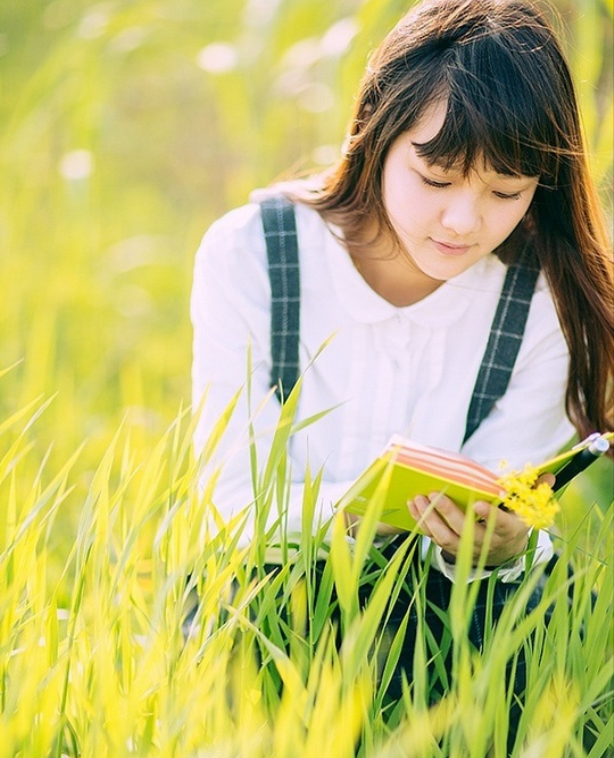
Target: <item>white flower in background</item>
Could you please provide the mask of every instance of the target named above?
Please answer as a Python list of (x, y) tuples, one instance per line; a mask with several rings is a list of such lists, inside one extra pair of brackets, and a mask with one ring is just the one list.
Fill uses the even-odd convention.
[(83, 149), (75, 149), (64, 154), (60, 160), (59, 169), (61, 175), (66, 179), (70, 181), (82, 180), (90, 176), (93, 171), (94, 166), (93, 155), (89, 150)]
[(219, 74), (228, 72), (236, 68), (238, 60), (237, 52), (235, 47), (228, 43), (218, 42), (207, 45), (199, 52), (196, 59), (199, 67), (209, 73)]

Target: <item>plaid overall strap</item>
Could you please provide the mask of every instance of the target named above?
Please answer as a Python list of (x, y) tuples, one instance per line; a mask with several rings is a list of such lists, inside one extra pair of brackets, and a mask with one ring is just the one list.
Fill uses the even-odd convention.
[(539, 266), (529, 258), (529, 245), (517, 263), (509, 266), (503, 286), (487, 344), (472, 395), (467, 417), (464, 441), (468, 439), (491, 411), (496, 401), (503, 396), (508, 386), (516, 359), (521, 345), (534, 289), (539, 273)]
[(262, 220), (268, 260), (268, 266), (271, 288), (271, 356), (272, 360), (271, 383), (280, 402), (287, 398), (299, 377), (300, 277), (298, 255), (298, 242), (294, 206), (286, 197), (279, 196), (266, 199), (260, 203)]

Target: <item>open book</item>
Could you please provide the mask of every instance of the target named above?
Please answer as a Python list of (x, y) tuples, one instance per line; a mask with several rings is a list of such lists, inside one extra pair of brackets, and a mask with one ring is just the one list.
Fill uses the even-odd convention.
[[(418, 444), (395, 434), (378, 458), (362, 473), (336, 505), (354, 514), (363, 515), (376, 494), (385, 498), (380, 520), (393, 526), (409, 530), (416, 526), (407, 506), (407, 501), (420, 494), (426, 495), (436, 491), (443, 492), (464, 509), (479, 499), (494, 503), (500, 502), (502, 489), (498, 482), (501, 475), (493, 472), (464, 455)], [(614, 440), (614, 433), (603, 434), (595, 433), (574, 447), (536, 466), (539, 474), (550, 472), (558, 477), (553, 489), (560, 494), (572, 478), (606, 452)]]

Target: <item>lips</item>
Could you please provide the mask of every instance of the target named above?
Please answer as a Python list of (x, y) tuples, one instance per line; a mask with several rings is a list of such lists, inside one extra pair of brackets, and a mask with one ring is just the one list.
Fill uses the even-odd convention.
[(459, 256), (464, 254), (473, 246), (465, 244), (466, 245), (451, 244), (440, 241), (433, 239), (433, 243), (440, 253), (451, 256)]

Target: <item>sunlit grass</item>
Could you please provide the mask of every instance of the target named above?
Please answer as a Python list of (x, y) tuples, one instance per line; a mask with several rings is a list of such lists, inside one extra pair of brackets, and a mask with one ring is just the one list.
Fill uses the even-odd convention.
[[(577, 538), (563, 545), (563, 560), (546, 583), (543, 600), (531, 613), (522, 610), (540, 573), (529, 579), (486, 638), (482, 655), (477, 654), (463, 636), (472, 610), (472, 585), (456, 584), (450, 609), (449, 639), (456, 643), (450, 694), (431, 707), (428, 694), (439, 674), (424, 667), (431, 653), (423, 642), (415, 651), (416, 676), (392, 711), (384, 695), (386, 677), (399, 651), (380, 631), (390, 600), (399, 590), (399, 573), (407, 552), (401, 549), (381, 571), (366, 607), (358, 607), (358, 583), (378, 554), (369, 548), (371, 523), (350, 553), (341, 518), (335, 521), (329, 558), (319, 565), (323, 595), (338, 597), (338, 608), (312, 592), (321, 536), (305, 537), (301, 552), (275, 576), (262, 574), (257, 551), (236, 548), (240, 519), (212, 539), (207, 530), (212, 505), (196, 488), (197, 467), (190, 454), (191, 418), (184, 412), (154, 448), (143, 458), (131, 450), (129, 426), (120, 429), (99, 463), (82, 505), (65, 575), (59, 583), (50, 579), (47, 564), (59, 511), (70, 496), (76, 461), (71, 460), (54, 476), (48, 471), (30, 483), (30, 498), (17, 501), (15, 482), (29, 453), (26, 437), (17, 433), (1, 465), (0, 497), (7, 504), (0, 548), (0, 756), (91, 756), (96, 758), (130, 756), (331, 756), (505, 756), (509, 693), (504, 671), (523, 650), (527, 659), (528, 691), (515, 756), (607, 756), (614, 710), (612, 628), (614, 597), (611, 514), (604, 519), (599, 537), (606, 560), (578, 549)], [(284, 424), (272, 453), (271, 484), (285, 455)], [(306, 513), (317, 493), (317, 476), (306, 490)], [(577, 578), (569, 584), (566, 560), (573, 559)], [(419, 584), (412, 603), (419, 609), (424, 602)], [(335, 645), (335, 625), (344, 631), (341, 647)], [(32, 410), (11, 426), (22, 428)], [(198, 596), (195, 616), (184, 622)]]

